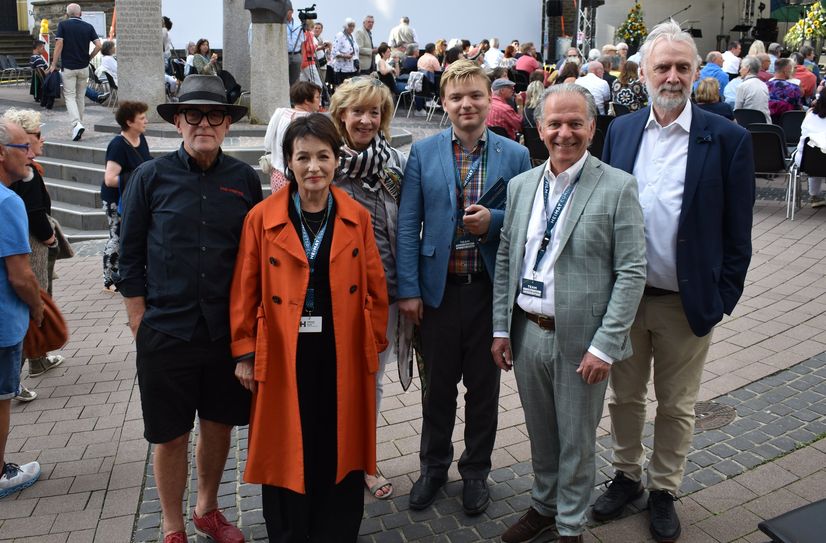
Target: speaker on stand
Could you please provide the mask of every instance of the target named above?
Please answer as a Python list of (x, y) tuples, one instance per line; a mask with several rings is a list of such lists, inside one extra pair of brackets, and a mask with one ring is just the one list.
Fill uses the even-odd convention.
[(547, 0), (545, 10), (545, 16), (549, 17), (563, 16), (563, 9), (562, 0)]

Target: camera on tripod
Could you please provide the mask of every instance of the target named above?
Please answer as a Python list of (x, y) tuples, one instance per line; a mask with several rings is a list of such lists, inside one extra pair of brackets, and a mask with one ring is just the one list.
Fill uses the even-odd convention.
[(318, 15), (313, 11), (317, 8), (315, 2), (313, 5), (307, 8), (301, 8), (297, 10), (299, 18), (304, 24), (308, 20), (313, 20), (317, 19)]

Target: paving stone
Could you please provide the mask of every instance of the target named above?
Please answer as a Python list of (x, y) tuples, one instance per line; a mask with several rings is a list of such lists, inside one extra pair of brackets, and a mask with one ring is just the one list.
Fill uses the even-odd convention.
[(720, 482), (724, 480), (724, 476), (717, 472), (711, 468), (705, 468), (693, 473), (691, 479), (700, 483), (707, 487)]

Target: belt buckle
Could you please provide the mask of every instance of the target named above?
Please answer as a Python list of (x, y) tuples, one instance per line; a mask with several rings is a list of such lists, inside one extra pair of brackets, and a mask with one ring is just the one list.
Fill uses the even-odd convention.
[(472, 274), (468, 273), (466, 274), (460, 274), (460, 276), (459, 276), (462, 280), (460, 284), (464, 285), (468, 285), (472, 283), (473, 279), (473, 278)]

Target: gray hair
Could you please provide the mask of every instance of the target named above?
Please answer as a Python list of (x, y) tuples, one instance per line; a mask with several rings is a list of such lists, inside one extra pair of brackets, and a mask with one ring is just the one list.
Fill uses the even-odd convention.
[(81, 6), (76, 3), (69, 3), (66, 8), (66, 14), (70, 17), (78, 17), (82, 14)]
[(418, 53), (419, 49), (418, 44), (414, 43), (411, 43), (406, 46), (405, 53), (408, 56), (412, 56)]
[(500, 42), (498, 38), (494, 37), (492, 38), (490, 38), (489, 42), (491, 47), (494, 48), (499, 48)]
[(564, 84), (553, 85), (545, 89), (540, 98), (535, 110), (535, 120), (537, 124), (541, 123), (544, 116), (544, 109), (548, 98), (554, 95), (563, 94), (576, 95), (580, 96), (585, 100), (587, 116), (588, 120), (595, 120), (598, 114), (598, 112), (595, 101), (591, 93), (579, 84)]
[(11, 137), (9, 133), (9, 125), (14, 124), (10, 121), (4, 118), (0, 118), (0, 145), (5, 145), (11, 142)]
[(741, 66), (745, 67), (750, 75), (756, 75), (759, 73), (761, 66), (761, 61), (757, 57), (753, 56), (745, 56), (741, 62)]
[(4, 112), (2, 118), (4, 121), (18, 125), (27, 133), (36, 133), (40, 131), (41, 121), (41, 113), (35, 110), (29, 109), (10, 108)]
[(349, 26), (357, 24), (355, 23), (357, 22), (353, 19), (349, 17), (346, 17), (344, 21), (344, 25), (343, 26), (345, 30)]
[(696, 69), (697, 46), (690, 34), (682, 30), (679, 25), (672, 18), (668, 21), (655, 26), (646, 38), (639, 51), (641, 59), (640, 65), (645, 66), (647, 58), (656, 42), (660, 40), (665, 40), (675, 42), (684, 42), (689, 44), (692, 50), (692, 60), (696, 63), (692, 65), (692, 69)]
[(772, 42), (767, 49), (768, 53), (773, 54), (778, 57), (782, 49), (780, 44), (775, 42)]
[(710, 51), (707, 55), (705, 61), (706, 59), (706, 63), (715, 63), (717, 60), (722, 58), (722, 54), (720, 52), (716, 51)]

